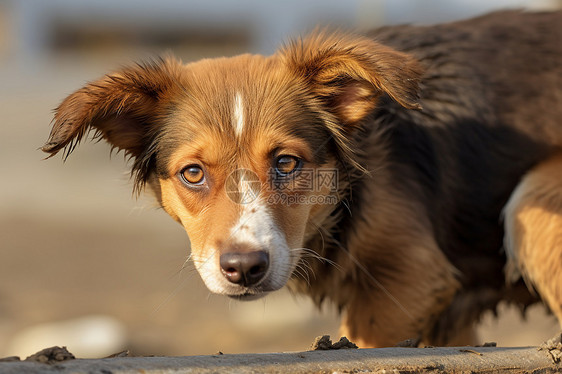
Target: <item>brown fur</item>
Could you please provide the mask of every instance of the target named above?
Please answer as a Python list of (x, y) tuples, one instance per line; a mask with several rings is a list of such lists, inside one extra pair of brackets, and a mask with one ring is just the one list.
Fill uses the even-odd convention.
[(518, 274), (522, 274), (529, 283), (529, 287), (535, 287), (557, 317), (562, 323), (562, 173), (562, 154), (558, 154), (535, 167), (526, 174), (514, 192), (505, 209), (506, 245), (508, 252), (507, 276), (509, 281), (517, 280)]
[[(126, 69), (89, 84), (64, 100), (56, 111), (54, 127), (43, 150), (53, 155), (66, 147), (67, 155), (90, 128), (134, 158), (133, 173), (138, 189), (148, 182), (165, 210), (184, 226), (192, 242), (193, 259), (207, 284), (222, 293), (241, 298), (271, 292), (283, 286), (291, 276), (290, 288), (310, 295), (317, 304), (329, 299), (344, 313), (342, 331), (362, 346), (387, 346), (414, 336), (432, 344), (473, 343), (472, 325), (484, 310), (494, 309), (502, 299), (524, 307), (538, 301), (519, 278), (505, 284), (503, 270), (507, 260), (502, 250), (504, 232), (500, 215), (512, 192), (516, 191), (506, 211), (507, 234), (516, 264), (559, 318), (561, 296), (556, 277), (562, 265), (556, 228), (544, 229), (545, 221), (559, 220), (559, 183), (547, 173), (560, 165), (558, 158), (537, 168), (562, 146), (562, 48), (561, 13), (504, 12), (456, 23), (426, 27), (401, 26), (378, 29), (366, 37), (319, 32), (290, 44), (271, 57), (248, 55), (183, 64), (171, 59)], [(253, 171), (260, 182), (259, 203), (281, 193), (298, 199), (334, 194), (327, 188), (311, 192), (275, 183), (271, 165), (280, 154), (297, 157), (309, 170), (338, 169), (338, 205), (272, 203), (246, 207), (231, 199), (225, 189), (232, 172), (241, 168)], [(269, 251), (273, 268), (280, 272), (252, 288), (228, 284), (205, 266), (218, 263), (223, 253)], [(206, 177), (204, 186), (188, 186), (179, 176), (187, 165), (200, 165)], [(267, 217), (263, 230), (278, 248), (266, 248), (253, 239), (261, 225), (240, 222), (241, 218)], [(294, 187), (306, 182), (304, 175), (290, 176)], [(553, 198), (532, 191), (538, 182)], [(233, 123), (243, 118), (243, 131), (238, 134)], [(537, 249), (528, 245), (529, 240), (546, 244)], [(236, 107), (237, 97), (243, 98), (243, 106)], [(239, 222), (238, 232), (230, 231)]]

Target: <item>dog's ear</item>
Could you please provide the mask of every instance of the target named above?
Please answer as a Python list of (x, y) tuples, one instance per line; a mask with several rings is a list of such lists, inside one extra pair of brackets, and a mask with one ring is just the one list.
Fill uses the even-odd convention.
[(416, 59), (411, 56), (380, 44), (364, 37), (318, 32), (303, 40), (294, 41), (279, 52), (282, 58), (290, 69), (305, 80), (314, 92), (322, 101), (326, 109), (333, 113), (343, 124), (353, 126), (373, 110), (379, 97), (384, 93), (406, 108), (417, 109), (422, 108), (418, 102), (419, 94), (419, 86), (422, 70)]
[(55, 111), (53, 127), (48, 140), (42, 148), (44, 152), (54, 155), (66, 147), (66, 157), (73, 149), (87, 132), (92, 129), (114, 146), (136, 158), (144, 149), (147, 136), (152, 132), (162, 111), (162, 105), (178, 87), (181, 63), (171, 58), (167, 58), (153, 62), (124, 69), (118, 72), (110, 74), (99, 80), (88, 84), (66, 98)]

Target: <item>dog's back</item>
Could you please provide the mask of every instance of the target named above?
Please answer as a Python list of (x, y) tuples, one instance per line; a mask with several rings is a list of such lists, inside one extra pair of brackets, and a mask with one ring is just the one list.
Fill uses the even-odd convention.
[[(498, 249), (502, 247), (503, 233), (498, 218), (510, 195), (523, 174), (562, 145), (562, 13), (528, 13), (511, 11), (495, 13), (463, 22), (427, 27), (383, 28), (373, 37), (417, 56), (427, 69), (422, 84), (422, 111), (400, 111), (398, 125), (391, 130), (395, 159), (406, 161), (419, 181), (428, 210), (432, 215), (440, 246), (459, 270), (469, 278), (469, 283), (478, 283), (485, 287), (501, 285), (504, 257)], [(497, 274), (497, 279), (490, 283), (489, 274)], [(474, 257), (481, 252), (486, 258)]]
[(487, 123), (491, 126), (507, 126), (538, 142), (562, 145), (562, 133), (559, 120), (562, 116), (561, 96), (562, 83), (562, 12), (531, 13), (515, 11), (494, 13), (461, 22), (424, 27), (403, 26), (382, 28), (372, 33), (371, 37), (382, 43), (414, 55), (427, 69), (422, 88), (424, 110), (418, 114), (426, 116), (416, 122), (430, 125), (433, 121), (428, 115), (436, 115), (435, 122), (442, 123), (464, 117)]

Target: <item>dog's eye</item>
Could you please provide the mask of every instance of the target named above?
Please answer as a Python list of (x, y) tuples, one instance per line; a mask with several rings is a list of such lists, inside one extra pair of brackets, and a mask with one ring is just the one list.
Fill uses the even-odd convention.
[(197, 165), (191, 165), (181, 170), (181, 176), (183, 180), (189, 184), (195, 185), (199, 185), (203, 184), (204, 180), (204, 173), (201, 167)]
[(294, 156), (283, 155), (278, 157), (275, 164), (275, 169), (278, 174), (282, 176), (286, 176), (300, 169), (302, 163), (300, 159)]

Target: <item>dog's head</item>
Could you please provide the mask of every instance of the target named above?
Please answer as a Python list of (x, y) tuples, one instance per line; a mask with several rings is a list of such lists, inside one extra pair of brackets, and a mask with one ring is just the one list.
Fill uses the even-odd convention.
[(320, 33), (307, 39), (294, 42), (270, 57), (249, 55), (201, 61), (185, 65), (171, 59), (125, 69), (88, 84), (65, 99), (56, 111), (52, 132), (43, 150), (52, 155), (63, 149), (67, 156), (91, 128), (115, 147), (128, 153), (133, 159), (133, 174), (137, 188), (147, 184), (153, 189), (163, 208), (186, 229), (192, 244), (192, 258), (208, 288), (213, 292), (241, 298), (251, 298), (283, 287), (297, 266), (305, 239), (313, 233), (337, 203), (334, 188), (338, 164), (354, 165), (350, 134), (374, 108), (378, 97), (386, 94), (405, 107), (416, 108), (420, 69), (413, 58), (364, 38)]

